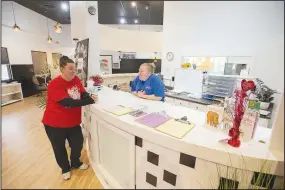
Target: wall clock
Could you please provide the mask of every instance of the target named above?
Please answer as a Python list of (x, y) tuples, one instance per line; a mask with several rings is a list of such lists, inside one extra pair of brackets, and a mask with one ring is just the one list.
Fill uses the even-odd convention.
[(96, 13), (96, 8), (93, 6), (89, 6), (88, 9), (89, 14), (91, 15), (95, 15)]
[(174, 58), (174, 54), (172, 52), (168, 52), (166, 56), (168, 61), (172, 61)]

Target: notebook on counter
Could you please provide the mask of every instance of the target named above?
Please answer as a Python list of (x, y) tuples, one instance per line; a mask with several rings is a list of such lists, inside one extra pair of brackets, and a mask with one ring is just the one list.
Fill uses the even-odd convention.
[(123, 105), (118, 105), (116, 106), (115, 106), (105, 109), (105, 111), (109, 112), (115, 115), (120, 116), (127, 114), (133, 111), (135, 111), (131, 108), (122, 106)]
[(151, 113), (145, 116), (135, 120), (137, 122), (144, 125), (154, 128), (164, 123), (170, 119), (168, 116), (157, 113)]
[(168, 135), (181, 139), (182, 138), (190, 131), (196, 126), (193, 124), (181, 123), (183, 122), (176, 121), (173, 119), (172, 119), (157, 127), (156, 130), (157, 130)]

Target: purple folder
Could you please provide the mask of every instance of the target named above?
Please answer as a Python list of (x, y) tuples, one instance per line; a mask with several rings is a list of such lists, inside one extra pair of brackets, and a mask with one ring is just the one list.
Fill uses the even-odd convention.
[(135, 120), (137, 122), (142, 124), (153, 128), (157, 127), (162, 124), (169, 120), (170, 118), (168, 116), (159, 114), (160, 113), (151, 113), (145, 116)]

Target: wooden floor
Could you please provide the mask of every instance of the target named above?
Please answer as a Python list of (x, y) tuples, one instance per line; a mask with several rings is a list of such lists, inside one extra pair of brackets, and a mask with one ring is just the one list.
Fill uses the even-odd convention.
[[(61, 170), (58, 166), (54, 157), (51, 145), (47, 137), (43, 126), (41, 120), (44, 111), (36, 106), (37, 97), (29, 97), (23, 101), (2, 107), (2, 188), (5, 189), (11, 188), (12, 189), (42, 189), (46, 188), (83, 189), (101, 189), (103, 188), (90, 166), (86, 171), (72, 170), (72, 175), (71, 180), (65, 181), (61, 178)], [(87, 153), (84, 148), (81, 158), (83, 162), (88, 163)], [(67, 152), (70, 153), (69, 147)]]

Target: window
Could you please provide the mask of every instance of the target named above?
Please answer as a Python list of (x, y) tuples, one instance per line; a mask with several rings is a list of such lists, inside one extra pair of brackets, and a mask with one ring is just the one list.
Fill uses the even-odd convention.
[(249, 71), (252, 60), (252, 57), (248, 56), (228, 56), (220, 57), (216, 56), (210, 57), (206, 56), (202, 57), (183, 56), (181, 65), (182, 64), (186, 63), (190, 63), (191, 65), (195, 65), (197, 70), (201, 70), (208, 71), (209, 74), (232, 75), (249, 75)]

